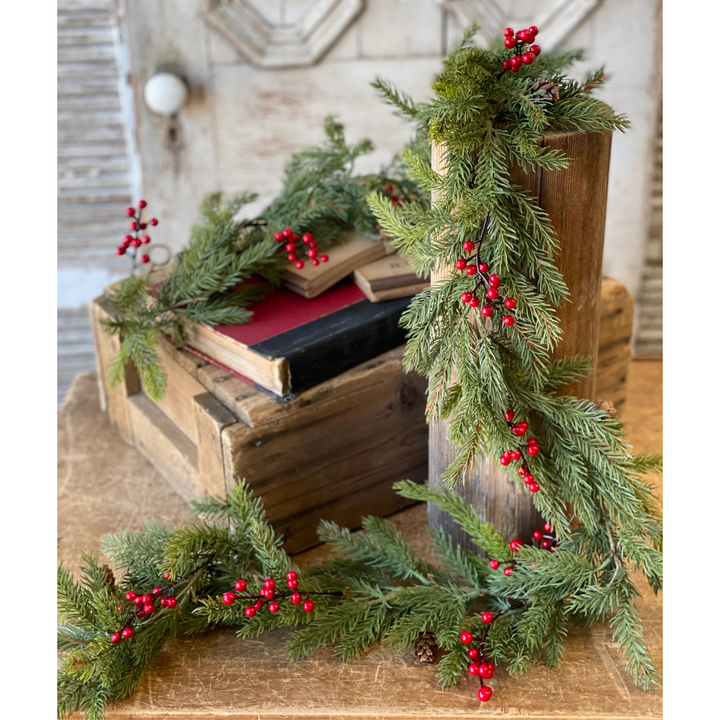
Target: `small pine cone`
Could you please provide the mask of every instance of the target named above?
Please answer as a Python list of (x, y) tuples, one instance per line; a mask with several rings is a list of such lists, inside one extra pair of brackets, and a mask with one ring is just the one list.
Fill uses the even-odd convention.
[(420, 635), (416, 641), (414, 649), (418, 662), (422, 664), (430, 664), (434, 662), (437, 656), (439, 648), (436, 638), (432, 632), (425, 632)]
[(611, 401), (597, 400), (595, 404), (596, 409), (605, 411), (609, 418), (615, 418), (617, 415), (617, 411)]
[(105, 579), (104, 586), (109, 588), (111, 592), (115, 590), (115, 578), (113, 573), (110, 567), (105, 563), (102, 568), (105, 573)]
[(559, 98), (559, 86), (548, 80), (539, 78), (530, 85), (529, 93), (536, 96), (539, 99), (549, 100), (552, 102), (556, 102)]

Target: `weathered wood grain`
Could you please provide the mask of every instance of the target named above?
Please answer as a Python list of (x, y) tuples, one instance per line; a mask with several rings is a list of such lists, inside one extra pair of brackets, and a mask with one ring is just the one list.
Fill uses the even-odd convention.
[(226, 492), (224, 470), (222, 440), (222, 430), (238, 421), (235, 417), (209, 393), (205, 392), (192, 398), (194, 421), (196, 432), (197, 462), (200, 484), (205, 495), (224, 497)]
[[(600, 291), (611, 133), (548, 133), (542, 140), (543, 146), (563, 151), (573, 161), (567, 170), (548, 172), (542, 170), (527, 173), (517, 167), (511, 171), (511, 180), (529, 191), (549, 215), (556, 231), (559, 247), (555, 262), (569, 289), (570, 301), (558, 308), (558, 317), (564, 334), (553, 356), (578, 355), (593, 357), (593, 364), (597, 359), (599, 326)], [(493, 523), (507, 537), (526, 536), (541, 524), (541, 518), (534, 506), (530, 495), (514, 473), (500, 468), (494, 458), (478, 458), (476, 466), (470, 469), (458, 491), (463, 498), (472, 503), (483, 519)], [(431, 484), (443, 485), (442, 475), (457, 454), (447, 438), (447, 422), (431, 424), (429, 443), (429, 479)], [(469, 538), (453, 524), (449, 516), (430, 505), (430, 524), (443, 526), (460, 542), (469, 547)], [(593, 374), (563, 389), (564, 393), (594, 399), (595, 379)], [(442, 147), (433, 149), (433, 167), (442, 174), (448, 171), (442, 162)], [(432, 279), (441, 277), (448, 269), (439, 268)]]
[[(662, 691), (642, 692), (632, 684), (607, 624), (599, 624), (589, 632), (570, 629), (563, 665), (552, 671), (536, 663), (520, 678), (509, 678), (504, 670), (495, 671), (492, 702), (480, 707), (475, 697), (477, 683), (470, 678), (443, 692), (436, 682), (436, 668), (415, 664), (411, 651), (391, 653), (377, 647), (351, 664), (338, 662), (327, 649), (302, 662), (289, 662), (286, 657), (287, 631), (273, 631), (253, 640), (239, 640), (232, 628), (169, 642), (151, 666), (136, 693), (107, 709), (108, 720), (135, 718), (146, 720), (343, 720), (453, 720), (482, 717), (497, 720), (658, 720), (663, 717)], [(96, 549), (103, 533), (141, 529), (151, 517), (179, 524), (191, 517), (187, 506), (137, 452), (122, 442), (99, 409), (95, 378), (83, 374), (77, 380), (58, 419), (58, 558), (77, 572), (81, 551)], [(639, 453), (662, 451), (662, 363), (655, 360), (631, 363), (625, 418), (629, 440)], [(662, 602), (639, 580), (638, 606), (651, 655), (662, 664)], [(397, 513), (392, 519), (418, 554), (429, 559), (425, 508), (421, 505)], [(331, 556), (325, 545), (295, 558), (302, 567)], [(661, 497), (662, 487), (655, 476), (656, 493)]]

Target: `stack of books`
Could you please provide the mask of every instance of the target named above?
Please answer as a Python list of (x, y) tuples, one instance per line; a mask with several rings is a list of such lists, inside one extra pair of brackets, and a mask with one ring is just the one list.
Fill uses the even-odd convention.
[(429, 283), (417, 276), (404, 258), (394, 254), (388, 243), (355, 235), (348, 242), (328, 250), (329, 261), (318, 266), (307, 265), (300, 270), (294, 268), (283, 271), (283, 288), (271, 291), (265, 299), (253, 306), (253, 321), (242, 325), (209, 327), (198, 324), (188, 330), (188, 350), (279, 399), (287, 399), (405, 343), (405, 332), (398, 324), (412, 297)]

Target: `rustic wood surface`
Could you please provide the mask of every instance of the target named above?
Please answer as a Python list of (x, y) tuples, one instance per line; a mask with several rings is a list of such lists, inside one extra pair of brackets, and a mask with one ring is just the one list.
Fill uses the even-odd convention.
[[(570, 631), (564, 665), (554, 671), (536, 665), (523, 677), (511, 680), (503, 670), (495, 673), (493, 701), (481, 707), (475, 698), (476, 684), (466, 679), (458, 686), (443, 692), (436, 683), (434, 667), (414, 664), (412, 651), (394, 654), (377, 648), (356, 661), (342, 665), (326, 650), (303, 662), (289, 662), (285, 657), (286, 631), (277, 631), (251, 641), (239, 641), (232, 630), (216, 631), (200, 638), (171, 641), (161, 653), (134, 695), (108, 709), (108, 719), (159, 720), (258, 720), (323, 719), (403, 720), (483, 717), (498, 719), (531, 718), (535, 720), (654, 720), (662, 717), (662, 695), (658, 689), (647, 693), (637, 689), (625, 673), (607, 624), (585, 633)], [(79, 376), (58, 419), (58, 556), (76, 573), (82, 551), (97, 549), (101, 534), (125, 529), (138, 531), (150, 517), (178, 523), (190, 518), (186, 502), (170, 490), (158, 473), (133, 449), (122, 441), (99, 408), (95, 376), (87, 374)], [(634, 361), (630, 367), (625, 418), (629, 438), (637, 452), (659, 452), (662, 448), (662, 362)], [(662, 619), (661, 599), (640, 583), (642, 597), (637, 601), (652, 655), (661, 663)], [(427, 557), (429, 550), (424, 531), (426, 515), (424, 506), (415, 506), (392, 517), (416, 550)], [(324, 546), (296, 557), (301, 565), (319, 561), (330, 554)], [(661, 499), (660, 477), (651, 478)]]
[[(571, 298), (557, 310), (564, 334), (553, 356), (577, 355), (590, 356), (597, 361), (601, 277), (611, 133), (549, 133), (542, 138), (544, 147), (560, 150), (573, 160), (568, 170), (527, 172), (515, 166), (511, 173), (511, 180), (528, 190), (550, 216), (556, 232), (559, 246), (555, 261), (568, 286)], [(458, 488), (460, 495), (471, 503), (485, 520), (492, 521), (506, 536), (526, 535), (539, 525), (540, 516), (533, 505), (531, 496), (510, 472), (499, 467), (495, 458), (480, 458)], [(447, 439), (447, 421), (430, 425), (429, 477), (431, 484), (442, 485), (442, 475), (458, 453)], [(453, 524), (448, 515), (431, 507), (430, 522), (448, 530), (456, 540), (470, 548), (469, 538)], [(594, 375), (565, 387), (562, 392), (594, 399)], [(432, 166), (440, 175), (447, 172), (442, 146), (433, 146)], [(433, 283), (448, 271), (444, 268), (433, 274)]]

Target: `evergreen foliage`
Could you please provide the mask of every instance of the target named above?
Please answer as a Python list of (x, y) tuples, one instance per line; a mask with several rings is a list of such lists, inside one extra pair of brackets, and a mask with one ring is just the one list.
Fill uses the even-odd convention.
[(209, 194), (201, 203), (199, 220), (192, 229), (189, 246), (175, 258), (169, 278), (154, 288), (147, 276), (132, 276), (121, 282), (111, 297), (116, 313), (115, 317), (104, 322), (105, 331), (121, 336), (121, 345), (110, 371), (110, 383), (118, 383), (130, 362), (136, 366), (146, 392), (153, 398), (162, 398), (166, 388), (166, 378), (156, 347), (158, 338), (162, 333), (180, 347), (187, 341), (185, 327), (197, 323), (208, 325), (247, 323), (252, 320), (251, 306), (279, 281), (279, 273), (287, 261), (273, 235), (287, 226), (299, 234), (312, 233), (320, 249), (342, 242), (351, 228), (368, 235), (377, 232), (377, 222), (366, 201), (369, 192), (381, 192), (389, 182), (396, 192), (422, 206), (426, 201), (417, 191), (416, 184), (406, 178), (397, 162), (376, 175), (355, 175), (353, 169), (355, 159), (372, 151), (372, 143), (366, 137), (353, 146), (345, 141), (343, 125), (331, 117), (325, 121), (325, 142), (318, 146), (304, 149), (292, 156), (286, 167), (282, 191), (256, 219), (237, 219), (244, 206), (256, 199), (256, 195), (248, 193), (224, 201), (219, 193)]

